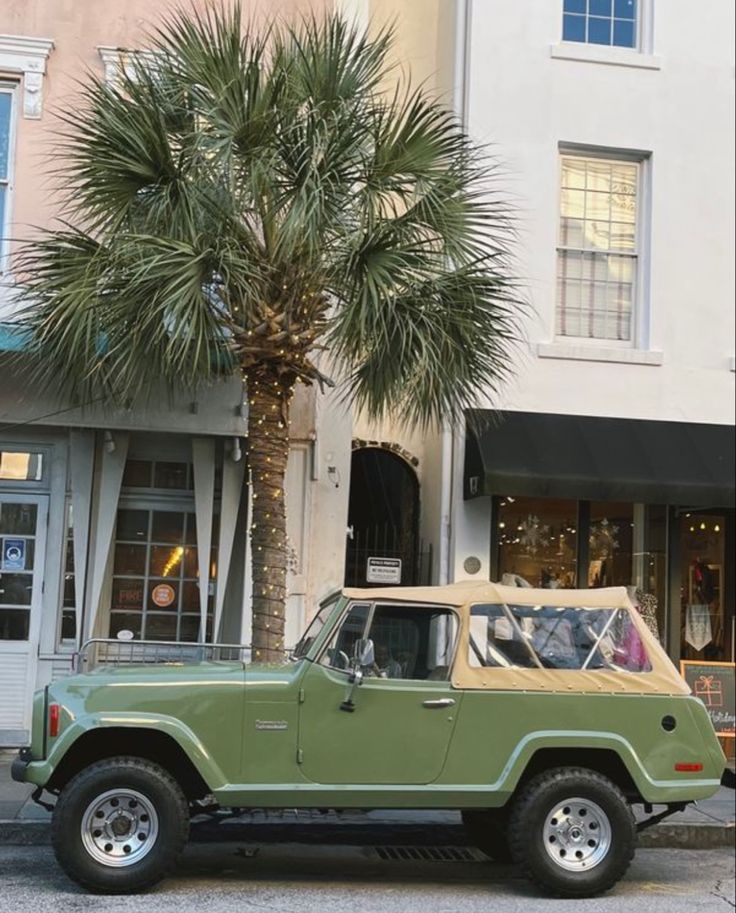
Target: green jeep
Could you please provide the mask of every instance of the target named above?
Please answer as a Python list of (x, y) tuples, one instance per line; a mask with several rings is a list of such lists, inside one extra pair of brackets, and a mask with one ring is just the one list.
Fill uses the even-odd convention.
[[(243, 662), (244, 647), (93, 640), (82, 649), (79, 672), (35, 694), (31, 745), (13, 764), (13, 776), (57, 797), (53, 812), (53, 843), (59, 863), (73, 879), (95, 892), (137, 892), (156, 883), (172, 869), (188, 837), (190, 815), (205, 808), (459, 809), (471, 839), (493, 859), (514, 861), (544, 891), (574, 898), (596, 894), (616, 884), (634, 856), (637, 830), (716, 792), (726, 762), (703, 704), (694, 697), (621, 589), (573, 591), (503, 587), (488, 583), (463, 583), (444, 587), (343, 590), (321, 606), (289, 661), (277, 666)], [(650, 816), (637, 824), (631, 809), (638, 802)], [(667, 806), (654, 816), (652, 804)]]

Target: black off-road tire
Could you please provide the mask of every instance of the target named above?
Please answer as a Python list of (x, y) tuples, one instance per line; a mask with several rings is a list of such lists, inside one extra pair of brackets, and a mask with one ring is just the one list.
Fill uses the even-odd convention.
[[(627, 870), (633, 858), (636, 846), (636, 827), (632, 811), (622, 792), (611, 780), (596, 772), (582, 768), (559, 768), (540, 774), (526, 784), (514, 801), (509, 818), (508, 837), (512, 857), (527, 878), (551, 895), (573, 898), (595, 896), (608, 890), (620, 880)], [(594, 803), (604, 812), (610, 827), (610, 844), (604, 857), (590, 868), (570, 871), (554, 860), (546, 848), (546, 842), (552, 843), (552, 837), (545, 838), (545, 824), (556, 807), (574, 797)]]
[[(189, 829), (189, 813), (187, 801), (177, 781), (158, 764), (137, 757), (113, 757), (92, 764), (81, 771), (63, 788), (54, 810), (52, 824), (52, 843), (57, 860), (67, 875), (83, 887), (95, 893), (112, 894), (136, 893), (153, 886), (171, 871), (188, 839)], [(104, 793), (118, 789), (134, 790), (145, 798), (156, 811), (158, 829), (151, 848), (143, 858), (133, 864), (115, 867), (101, 863), (90, 854), (82, 839), (82, 822), (89, 805)]]
[(493, 860), (502, 863), (510, 863), (512, 859), (507, 833), (508, 827), (509, 809), (504, 807), (499, 809), (468, 809), (461, 812), (462, 821), (469, 838), (474, 845)]

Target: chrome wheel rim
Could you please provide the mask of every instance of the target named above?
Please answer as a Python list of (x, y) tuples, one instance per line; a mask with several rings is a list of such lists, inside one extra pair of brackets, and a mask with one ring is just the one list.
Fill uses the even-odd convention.
[(587, 798), (572, 797), (557, 803), (546, 819), (543, 831), (543, 839), (546, 852), (556, 865), (567, 871), (577, 872), (590, 870), (600, 863), (607, 855), (611, 847), (612, 835), (609, 818), (599, 805)]
[(118, 788), (101, 793), (88, 806), (81, 821), (81, 838), (86, 851), (96, 861), (106, 866), (117, 867), (129, 866), (139, 862), (152, 850), (159, 832), (158, 818), (154, 805), (147, 797), (135, 790), (126, 788)]

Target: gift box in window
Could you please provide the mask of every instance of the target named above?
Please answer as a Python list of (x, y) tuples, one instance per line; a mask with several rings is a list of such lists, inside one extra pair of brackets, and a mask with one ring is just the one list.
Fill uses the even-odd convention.
[(700, 698), (708, 707), (719, 707), (723, 705), (723, 699), (722, 682), (711, 675), (701, 675), (694, 681), (694, 692), (695, 696)]

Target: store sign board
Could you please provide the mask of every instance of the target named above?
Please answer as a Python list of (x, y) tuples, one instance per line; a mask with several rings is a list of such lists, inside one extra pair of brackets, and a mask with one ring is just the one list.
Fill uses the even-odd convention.
[(157, 607), (167, 607), (173, 604), (176, 597), (175, 589), (170, 584), (159, 584), (152, 589), (151, 594), (151, 600)]
[(379, 583), (387, 585), (401, 583), (402, 569), (402, 560), (397, 558), (367, 557), (366, 579), (368, 583)]
[(19, 538), (4, 538), (2, 541), (2, 571), (26, 570), (26, 540)]
[(706, 707), (716, 732), (722, 738), (733, 738), (736, 734), (736, 699), (734, 691), (735, 678), (734, 673), (735, 663), (680, 661), (681, 673), (692, 690), (694, 695), (702, 700)]

